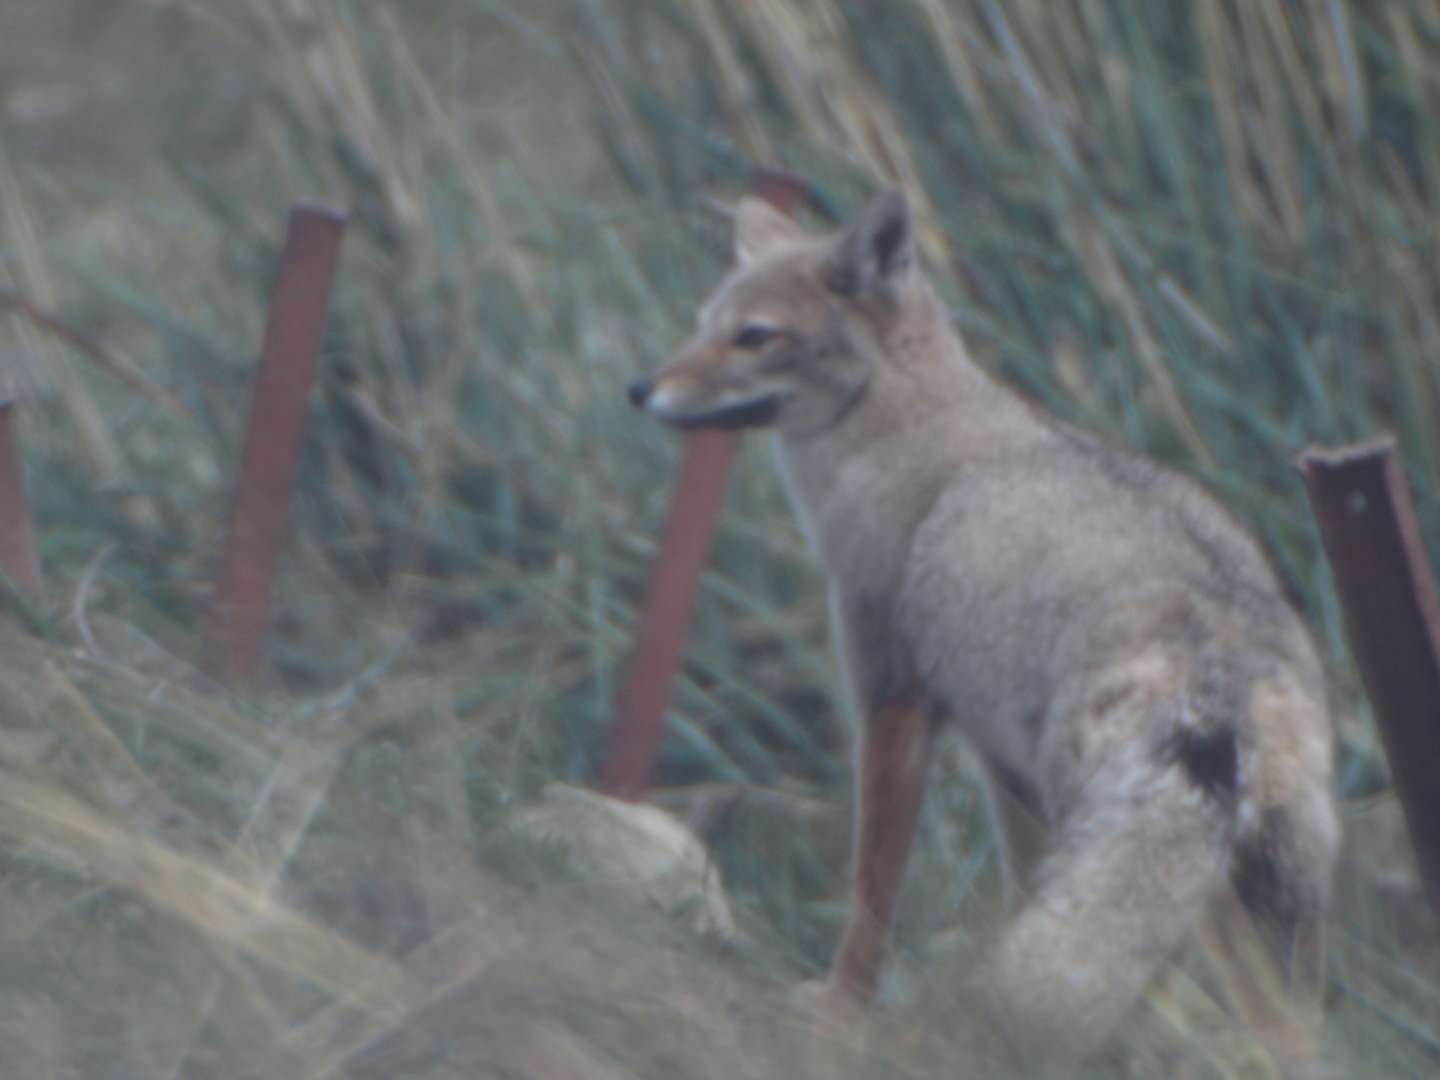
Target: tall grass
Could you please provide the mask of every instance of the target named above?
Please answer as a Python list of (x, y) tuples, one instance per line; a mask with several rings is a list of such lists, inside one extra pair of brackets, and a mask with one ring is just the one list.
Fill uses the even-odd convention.
[[(1342, 793), (1353, 833), (1332, 934), (1331, 1053), (1364, 1076), (1424, 1076), (1440, 1054), (1436, 939), (1397, 836), (1392, 797), (1290, 456), (1310, 441), (1342, 442), (1388, 426), (1400, 434), (1427, 537), (1436, 537), (1440, 328), (1433, 261), (1440, 214), (1440, 6), (1351, 6), (1336, 0), (1168, 3), (1008, 0), (563, 0), (525, 5), (307, 0), (153, 4), (116, 0), (84, 9), (113, 33), (77, 36), (80, 6), (0, 15), (0, 56), (17, 47), (9, 25), (81, 41), (61, 84), (12, 82), (0, 140), (0, 283), (98, 338), (135, 378), (121, 379), (18, 314), (0, 330), (0, 376), (22, 397), (27, 478), (58, 609), (0, 624), (0, 1069), (16, 1076), (881, 1075), (1005, 1074), (948, 984), (998, 923), (998, 874), (978, 790), (958, 748), (942, 763), (904, 905), (891, 1004), (856, 1034), (818, 1029), (782, 1004), (788, 985), (821, 969), (843, 917), (849, 718), (826, 650), (819, 582), (757, 440), (746, 445), (727, 503), (660, 765), (661, 801), (688, 816), (709, 842), (742, 915), (743, 938), (725, 947), (688, 939), (509, 828), (509, 811), (553, 779), (589, 783), (603, 746), (677, 442), (626, 407), (621, 388), (680, 342), (728, 252), (723, 212), (755, 163), (798, 167), (817, 184), (816, 220), (847, 216), (882, 182), (904, 186), (919, 210), (925, 258), (979, 357), (1034, 397), (1112, 440), (1164, 457), (1206, 478), (1265, 539), (1331, 660)], [(263, 691), (244, 701), (203, 696), (190, 675), (286, 205), (301, 197), (352, 207)], [(1246, 1037), (1216, 1011), (1201, 964), (1173, 974), (1096, 1073), (1162, 1075), (1183, 1057), (1205, 1076), (1265, 1075)], [(92, 70), (133, 104), (107, 114)], [(145, 96), (151, 76), (189, 98)]]

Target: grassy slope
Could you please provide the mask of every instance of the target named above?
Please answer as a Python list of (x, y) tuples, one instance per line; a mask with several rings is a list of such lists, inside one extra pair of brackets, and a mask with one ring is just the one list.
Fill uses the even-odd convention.
[[(1402, 437), (1428, 536), (1435, 532), (1439, 326), (1432, 266), (1440, 190), (1440, 10), (1372, 11), (1329, 4), (875, 3), (806, 0), (404, 5), (404, 17), (374, 3), (18, 4), (0, 13), (0, 280), (101, 339), (185, 403), (172, 413), (17, 321), (0, 328), (0, 373), (22, 397), (27, 479), (59, 608), (43, 643), (5, 627), (0, 659), (1, 1068), (17, 1076), (474, 1075), (929, 1075), (986, 1051), (956, 1020), (940, 957), (968, 949), (994, 922), (997, 877), (977, 793), (960, 755), (942, 767), (901, 925), (905, 960), (891, 993), (920, 1004), (876, 1018), (866, 1045), (789, 1020), (777, 996), (826, 957), (840, 918), (846, 712), (827, 661), (817, 580), (756, 439), (734, 478), (662, 766), (669, 803), (688, 811), (713, 845), (750, 937), (719, 955), (626, 908), (505, 828), (507, 806), (552, 778), (588, 782), (600, 751), (676, 440), (628, 413), (620, 388), (674, 346), (725, 260), (725, 228), (706, 200), (738, 193), (750, 160), (802, 168), (843, 216), (883, 178), (904, 183), (922, 209), (926, 254), (979, 355), (1032, 395), (1113, 440), (1164, 456), (1206, 477), (1266, 539), (1333, 662), (1346, 810), (1361, 841), (1346, 861), (1335, 928), (1332, 1043), (1365, 1076), (1426, 1075), (1440, 1046), (1434, 931), (1406, 872), (1369, 720), (1354, 688), (1333, 598), (1289, 457), (1309, 440), (1338, 442), (1390, 426)], [(286, 204), (299, 197), (353, 206), (279, 606), (271, 684), (251, 702), (209, 702), (185, 689)], [(1256, 1075), (1244, 1041), (1183, 988), (1184, 1009), (1143, 1011), (1132, 1037), (1140, 1073), (1190, 1046), (1203, 1075)]]

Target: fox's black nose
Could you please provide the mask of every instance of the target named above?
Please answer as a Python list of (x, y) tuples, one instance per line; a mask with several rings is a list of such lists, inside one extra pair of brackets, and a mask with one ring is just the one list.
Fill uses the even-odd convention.
[(637, 407), (643, 407), (651, 394), (653, 387), (652, 381), (648, 379), (640, 379), (631, 383), (627, 391), (630, 402)]

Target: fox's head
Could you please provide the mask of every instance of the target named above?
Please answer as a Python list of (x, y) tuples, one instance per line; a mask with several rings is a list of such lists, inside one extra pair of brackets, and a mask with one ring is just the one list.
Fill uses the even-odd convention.
[(828, 237), (809, 237), (790, 219), (756, 198), (743, 199), (736, 214), (735, 267), (700, 310), (696, 336), (676, 355), (628, 389), (631, 402), (676, 426), (726, 428), (773, 426), (796, 435), (821, 431), (835, 423), (864, 392), (877, 362), (881, 339), (898, 316), (910, 284), (912, 260), (911, 212), (903, 194), (893, 190), (880, 195), (847, 230)]

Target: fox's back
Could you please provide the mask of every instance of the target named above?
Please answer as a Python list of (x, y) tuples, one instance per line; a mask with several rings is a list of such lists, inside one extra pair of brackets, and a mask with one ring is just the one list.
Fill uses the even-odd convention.
[(1308, 637), (1259, 548), (1202, 487), (1181, 474), (1053, 424), (1057, 437), (989, 458), (956, 463), (948, 482), (914, 532), (898, 600), (898, 617), (921, 678), (979, 744), (1023, 770), (1031, 761), (1068, 687), (1149, 650), (1170, 650), (1187, 658), (1188, 678), (1244, 688), (1280, 664), (1297, 672), (1306, 692), (1321, 700), (1321, 675)]

